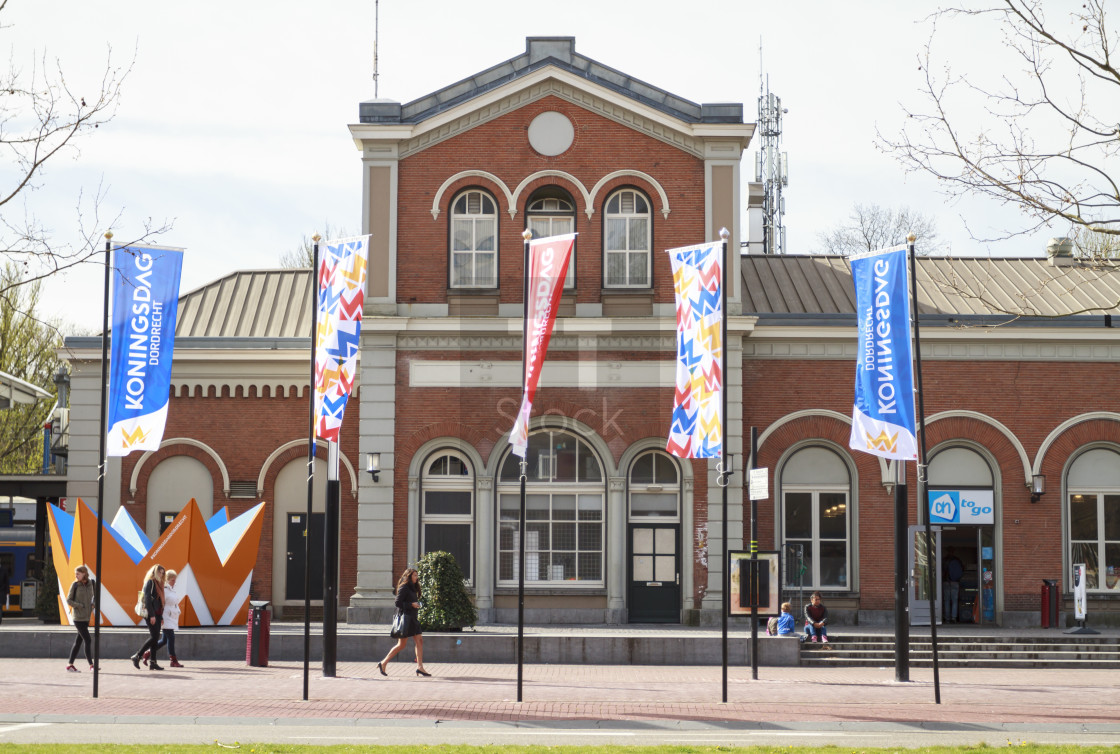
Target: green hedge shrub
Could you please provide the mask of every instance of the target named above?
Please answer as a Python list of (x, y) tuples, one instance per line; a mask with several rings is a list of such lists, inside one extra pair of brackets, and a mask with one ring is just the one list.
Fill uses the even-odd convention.
[(421, 600), (422, 606), (418, 617), (424, 631), (449, 631), (474, 626), (478, 619), (477, 611), (467, 592), (462, 572), (454, 557), (444, 550), (426, 553), (417, 564), (422, 592)]

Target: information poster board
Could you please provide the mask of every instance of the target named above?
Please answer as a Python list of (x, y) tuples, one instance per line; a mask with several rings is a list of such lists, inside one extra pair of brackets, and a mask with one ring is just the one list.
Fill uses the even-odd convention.
[(752, 597), (754, 598), (758, 617), (777, 617), (780, 613), (780, 557), (777, 551), (757, 552), (757, 569), (752, 580), (752, 560), (750, 551), (729, 551), (727, 565), (730, 581), (728, 610), (730, 616), (747, 616), (751, 615)]

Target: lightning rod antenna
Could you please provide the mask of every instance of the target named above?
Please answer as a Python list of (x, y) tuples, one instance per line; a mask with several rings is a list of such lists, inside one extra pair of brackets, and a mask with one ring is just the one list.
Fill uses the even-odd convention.
[(379, 23), (379, 0), (375, 0), (375, 30), (373, 50), (373, 79), (375, 91), (374, 92), (374, 99), (378, 98), (378, 81), (379, 77), (378, 66), (378, 45)]

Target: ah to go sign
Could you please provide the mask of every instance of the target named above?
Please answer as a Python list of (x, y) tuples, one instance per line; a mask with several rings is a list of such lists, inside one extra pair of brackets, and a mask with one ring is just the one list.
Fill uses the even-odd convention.
[(992, 490), (928, 490), (930, 524), (994, 524), (994, 494)]

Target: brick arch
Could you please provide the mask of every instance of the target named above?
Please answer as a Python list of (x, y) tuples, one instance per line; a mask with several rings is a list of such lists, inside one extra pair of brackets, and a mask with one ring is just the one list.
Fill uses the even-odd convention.
[(606, 197), (618, 187), (626, 185), (645, 186), (646, 193), (652, 197), (656, 196), (660, 201), (660, 211), (664, 219), (668, 219), (671, 210), (666, 191), (656, 179), (648, 174), (641, 171), (629, 169), (617, 170), (602, 177), (591, 190), (588, 211), (588, 216), (590, 220), (592, 208), (601, 192)]
[(483, 170), (472, 169), (461, 171), (447, 178), (434, 194), (431, 212), (434, 220), (438, 220), (440, 212), (450, 210), (445, 204), (443, 197), (447, 195), (447, 204), (464, 188), (475, 185), (482, 186), (489, 184), (496, 189), (494, 193), (505, 198), (507, 211), (512, 217), (516, 212), (513, 196), (507, 185), (498, 176)]
[(137, 457), (127, 457), (122, 464), (122, 478), (132, 478), (135, 471), (135, 489), (129, 489), (133, 505), (128, 513), (142, 526), (147, 517), (148, 487), (150, 476), (160, 463), (173, 457), (186, 456), (198, 461), (207, 469), (211, 477), (213, 505), (215, 511), (231, 504), (227, 489), (223, 489), (222, 484), (224, 470), (210, 453), (204, 448), (194, 445), (171, 442), (163, 445), (158, 450), (143, 454)]
[(1005, 488), (1003, 492), (1003, 504), (1022, 501), (1018, 500), (1026, 495), (1026, 487), (1023, 480), (1023, 459), (1019, 449), (1012, 440), (997, 427), (979, 418), (966, 416), (952, 416), (927, 425), (925, 439), (928, 448), (961, 440), (970, 441), (986, 449), (992, 455), (999, 467), (999, 478)]
[[(1093, 412), (1073, 417), (1055, 428), (1042, 443), (1036, 455), (1033, 467), (1034, 473), (1046, 473), (1042, 469), (1054, 455), (1067, 458), (1081, 446), (1093, 442), (1109, 441), (1117, 442), (1116, 438), (1120, 433), (1120, 414), (1109, 412)], [(1064, 468), (1064, 460), (1058, 466)]]
[[(589, 219), (594, 211), (593, 198), (581, 181), (574, 175), (565, 171), (553, 169), (546, 169), (537, 171), (523, 179), (512, 193), (510, 215), (515, 216), (517, 207), (523, 196), (527, 197), (540, 187), (564, 183), (576, 189), (572, 193), (582, 201), (584, 211)], [(580, 201), (576, 200), (576, 215), (580, 210)]]
[(434, 439), (452, 437), (460, 439), (474, 447), (485, 464), (494, 443), (485, 433), (472, 426), (468, 426), (458, 421), (445, 421), (432, 423), (420, 428), (407, 437), (399, 440), (395, 459), (405, 463), (404, 478), (407, 478), (407, 465), (422, 446)]
[[(1120, 421), (1104, 418), (1099, 418), (1076, 423), (1066, 428), (1047, 445), (1040, 449), (1040, 456), (1036, 461), (1036, 472), (1045, 475), (1048, 479), (1064, 481), (1064, 473), (1067, 467), (1068, 460), (1085, 446), (1101, 443), (1112, 443), (1120, 446)], [(1048, 483), (1048, 487), (1052, 493), (1060, 493), (1060, 487)]]

